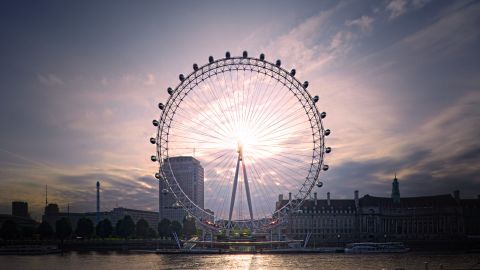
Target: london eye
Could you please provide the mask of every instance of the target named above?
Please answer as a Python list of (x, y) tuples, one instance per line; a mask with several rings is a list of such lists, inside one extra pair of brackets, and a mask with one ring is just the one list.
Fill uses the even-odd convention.
[[(282, 223), (290, 213), (297, 211), (316, 185), (321, 187), (320, 172), (329, 168), (324, 162), (325, 153), (331, 153), (331, 148), (326, 146), (324, 138), (330, 134), (330, 130), (324, 128), (322, 121), (327, 115), (318, 108), (321, 101), (318, 96), (312, 96), (307, 89), (309, 85), (308, 81), (300, 82), (296, 77), (296, 69), (284, 69), (280, 60), (269, 62), (262, 53), (259, 57), (251, 57), (245, 50), (241, 56), (233, 57), (228, 51), (223, 58), (215, 60), (211, 55), (205, 65), (193, 64), (193, 70), (186, 75), (180, 74), (178, 86), (168, 88), (168, 100), (158, 104), (160, 116), (152, 122), (157, 129), (156, 137), (150, 138), (150, 142), (156, 145), (156, 154), (151, 156), (151, 161), (158, 162), (159, 170), (154, 176), (168, 185), (166, 192), (172, 193), (178, 205), (183, 208), (193, 217), (204, 225), (219, 231), (229, 231), (235, 228), (245, 228), (255, 231), (267, 230)], [(172, 169), (170, 158), (194, 155), (204, 169), (204, 181), (205, 207), (197, 205), (194, 199), (189, 197), (179, 184), (179, 175)], [(275, 207), (279, 194), (289, 194), (288, 203)]]

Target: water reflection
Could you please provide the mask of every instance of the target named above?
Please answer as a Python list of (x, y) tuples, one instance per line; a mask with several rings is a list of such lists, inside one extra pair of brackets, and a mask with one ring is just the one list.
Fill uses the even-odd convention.
[(424, 262), (430, 262), (430, 269), (439, 269), (441, 263), (445, 269), (463, 269), (480, 268), (480, 254), (454, 254), (420, 253), (373, 255), (325, 254), (299, 254), (265, 255), (242, 254), (238, 255), (165, 255), (107, 252), (71, 252), (63, 255), (31, 256), (0, 256), (0, 263), (1, 269), (98, 269), (114, 270), (135, 269), (327, 269), (338, 270), (357, 269), (361, 270), (386, 269), (394, 269), (399, 268), (424, 270)]

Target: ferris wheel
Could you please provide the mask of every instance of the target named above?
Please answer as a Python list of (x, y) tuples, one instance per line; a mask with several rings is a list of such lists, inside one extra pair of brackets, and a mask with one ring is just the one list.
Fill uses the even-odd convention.
[[(287, 215), (297, 211), (316, 185), (320, 186), (319, 173), (329, 168), (324, 162), (324, 155), (331, 152), (331, 148), (325, 146), (325, 138), (331, 131), (323, 127), (322, 120), (327, 115), (317, 109), (318, 96), (312, 97), (307, 90), (308, 80), (302, 83), (295, 77), (296, 71), (282, 68), (280, 59), (273, 63), (266, 60), (263, 53), (258, 58), (250, 57), (245, 50), (241, 57), (232, 57), (228, 51), (224, 58), (216, 60), (210, 55), (208, 63), (202, 66), (193, 63), (193, 71), (186, 76), (179, 74), (180, 83), (174, 88), (168, 88), (169, 99), (164, 103), (159, 103), (160, 118), (152, 121), (157, 130), (156, 138), (150, 138), (150, 142), (156, 145), (156, 155), (151, 156), (151, 160), (159, 163), (159, 170), (154, 176), (168, 185), (168, 192), (173, 194), (177, 204), (204, 225), (219, 231), (235, 228), (247, 228), (253, 231), (267, 230), (282, 223)], [(204, 208), (182, 189), (180, 176), (172, 166), (172, 158), (192, 156), (199, 161), (204, 171)], [(280, 194), (290, 194), (286, 204), (276, 205)]]

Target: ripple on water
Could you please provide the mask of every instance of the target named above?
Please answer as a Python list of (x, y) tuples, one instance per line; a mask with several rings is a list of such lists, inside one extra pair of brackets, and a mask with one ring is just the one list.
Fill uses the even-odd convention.
[(424, 270), (424, 262), (429, 262), (432, 269), (439, 269), (439, 264), (443, 265), (445, 270), (450, 269), (469, 268), (473, 267), (480, 268), (480, 254), (450, 254), (428, 253), (388, 254), (364, 255), (334, 254), (279, 254), (273, 255), (261, 254), (215, 255), (168, 255), (146, 254), (129, 254), (113, 252), (105, 252), (101, 253), (95, 252), (71, 252), (64, 255), (28, 256), (0, 256), (0, 263), (1, 269), (74, 269), (103, 269), (107, 270), (148, 269), (321, 269), (344, 270), (356, 269), (360, 270), (389, 269), (402, 268), (410, 270)]

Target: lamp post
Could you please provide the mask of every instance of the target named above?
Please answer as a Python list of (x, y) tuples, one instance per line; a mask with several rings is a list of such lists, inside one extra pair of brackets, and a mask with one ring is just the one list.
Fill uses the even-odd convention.
[(340, 246), (340, 239), (341, 235), (339, 233), (337, 236), (337, 241), (339, 248)]
[(387, 234), (382, 235), (384, 236), (384, 242), (386, 242), (387, 236)]

